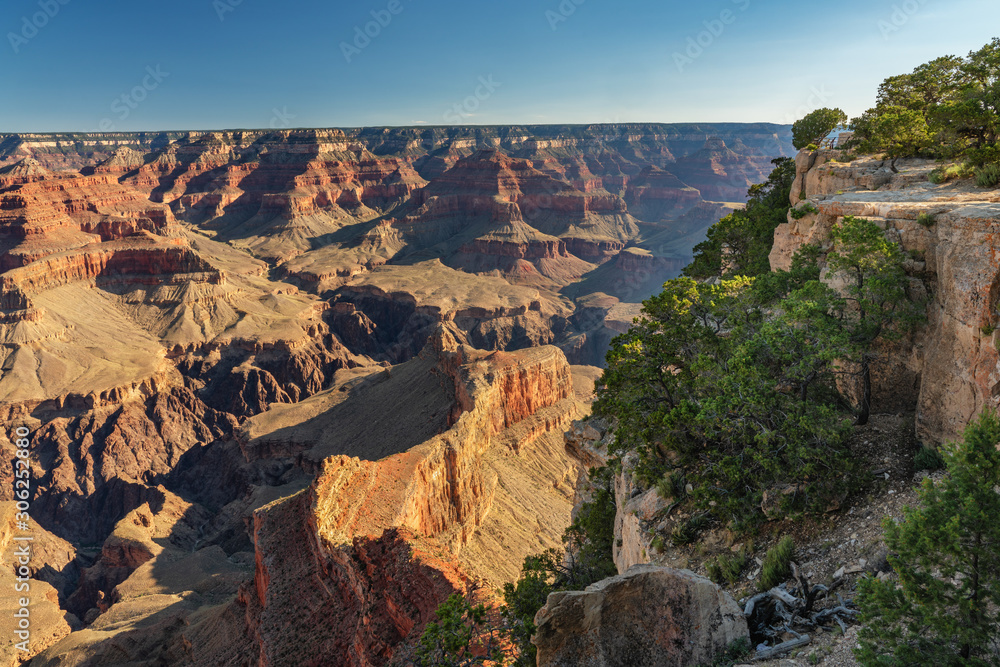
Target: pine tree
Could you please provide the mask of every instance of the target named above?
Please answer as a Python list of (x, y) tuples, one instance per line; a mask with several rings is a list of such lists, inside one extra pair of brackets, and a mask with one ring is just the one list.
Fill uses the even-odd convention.
[(888, 558), (899, 577), (899, 584), (868, 579), (862, 581), (858, 601), (862, 614), (861, 648), (856, 653), (862, 665), (1000, 665), (998, 634), (1000, 627), (1000, 514), (1000, 450), (1000, 418), (988, 411), (966, 429), (963, 443), (946, 447), (944, 454), (948, 475), (938, 484), (925, 480), (917, 507), (907, 509), (900, 523), (886, 521), (886, 542), (892, 555)]

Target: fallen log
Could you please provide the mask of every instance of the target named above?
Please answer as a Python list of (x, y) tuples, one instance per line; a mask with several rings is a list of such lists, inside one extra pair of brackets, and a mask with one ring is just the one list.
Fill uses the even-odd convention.
[(775, 658), (797, 648), (807, 645), (812, 641), (810, 635), (804, 635), (798, 638), (784, 642), (775, 646), (758, 650), (754, 658), (755, 661), (760, 661)]

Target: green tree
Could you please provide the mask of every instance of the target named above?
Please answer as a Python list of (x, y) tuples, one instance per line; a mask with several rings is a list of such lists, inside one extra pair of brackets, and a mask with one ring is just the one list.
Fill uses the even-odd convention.
[[(782, 490), (782, 513), (798, 509), (826, 509), (845, 489), (853, 467), (846, 454), (845, 443), (850, 424), (839, 408), (832, 377), (832, 364), (844, 351), (839, 301), (829, 289), (813, 280), (796, 287), (796, 280), (786, 275), (780, 279), (738, 278), (711, 285), (683, 278), (667, 282), (662, 293), (644, 302), (643, 315), (629, 332), (613, 341), (594, 407), (595, 414), (609, 418), (616, 425), (613, 453), (638, 452), (640, 477), (651, 485), (670, 475), (682, 474), (693, 487), (692, 510), (706, 513), (738, 529), (749, 528), (762, 517), (761, 502), (765, 492)], [(760, 280), (766, 288), (762, 293), (754, 289)]]
[(866, 425), (870, 417), (872, 396), (871, 367), (879, 358), (876, 349), (876, 342), (897, 340), (921, 322), (924, 316), (921, 305), (913, 302), (907, 295), (908, 280), (904, 268), (905, 256), (898, 244), (888, 240), (880, 227), (868, 219), (848, 216), (830, 232), (836, 248), (826, 258), (833, 275), (843, 275), (848, 281), (847, 298), (855, 307), (850, 337), (855, 349), (853, 356), (859, 367), (860, 392), (857, 425)]
[(501, 610), (507, 625), (506, 631), (517, 652), (514, 665), (518, 667), (535, 666), (536, 648), (529, 640), (537, 629), (534, 623), (535, 614), (545, 605), (549, 593), (566, 590), (581, 590), (594, 583), (617, 573), (612, 554), (616, 508), (611, 467), (592, 470), (591, 477), (594, 493), (591, 500), (582, 504), (572, 524), (567, 530), (563, 539), (567, 546), (564, 552), (554, 549), (526, 558), (523, 564), (521, 578), (515, 583), (507, 583), (504, 587), (504, 605)]
[(797, 150), (801, 150), (811, 144), (819, 144), (837, 127), (847, 122), (848, 116), (840, 109), (820, 108), (794, 123), (792, 128), (793, 138), (793, 145)]
[(891, 161), (890, 165), (893, 172), (898, 172), (897, 162), (900, 158), (917, 156), (923, 150), (933, 145), (925, 112), (895, 106), (879, 110), (871, 110), (854, 122), (856, 136), (859, 140), (857, 146), (859, 150), (871, 153), (884, 153)]
[(694, 260), (684, 271), (684, 275), (694, 278), (729, 277), (737, 275), (754, 276), (761, 275), (770, 271), (768, 256), (773, 245), (774, 232), (778, 225), (787, 221), (791, 189), (796, 173), (795, 161), (788, 158), (780, 158), (771, 162), (775, 166), (766, 182), (752, 186), (748, 192), (748, 202), (745, 208), (735, 211), (722, 219), (709, 229), (706, 240), (694, 248)]
[(919, 154), (947, 158), (966, 156), (977, 166), (1000, 161), (1000, 150), (996, 147), (1000, 134), (1000, 39), (993, 39), (990, 43), (964, 57), (944, 56), (919, 66), (911, 73), (889, 77), (880, 85), (876, 106), (852, 121), (855, 134), (854, 147), (866, 152), (884, 153), (893, 160), (893, 170), (898, 159)]
[(484, 664), (488, 661), (497, 665), (503, 665), (505, 657), (499, 646), (499, 634), (489, 621), (487, 609), (484, 605), (474, 605), (463, 596), (455, 594), (439, 606), (436, 613), (438, 621), (427, 624), (416, 651), (417, 664), (423, 667), (465, 667)]
[(856, 653), (862, 665), (1000, 665), (996, 643), (1000, 627), (1000, 495), (996, 490), (1000, 483), (1000, 418), (988, 411), (966, 429), (963, 443), (945, 448), (947, 475), (938, 485), (928, 479), (919, 491), (920, 505), (906, 509), (899, 524), (887, 519), (885, 525), (891, 565), (899, 577), (899, 585), (867, 578), (861, 582), (858, 603), (862, 613), (861, 647)]

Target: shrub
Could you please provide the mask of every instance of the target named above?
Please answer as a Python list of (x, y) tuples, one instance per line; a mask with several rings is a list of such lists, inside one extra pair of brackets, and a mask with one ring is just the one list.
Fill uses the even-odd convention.
[(683, 498), (686, 494), (686, 479), (682, 471), (673, 471), (661, 479), (656, 486), (658, 495), (665, 500), (671, 499), (676, 500)]
[(817, 213), (820, 211), (811, 202), (807, 202), (806, 204), (800, 207), (791, 209), (791, 215), (795, 220), (799, 220), (810, 214)]
[(939, 167), (932, 171), (928, 177), (929, 181), (935, 184), (942, 184), (949, 181), (957, 179), (967, 178), (975, 174), (970, 164), (957, 164), (946, 167)]
[(762, 591), (769, 590), (787, 580), (792, 575), (791, 564), (794, 553), (794, 542), (791, 537), (787, 536), (781, 539), (778, 544), (768, 550), (764, 560), (759, 586)]
[(676, 546), (684, 546), (695, 542), (701, 530), (707, 526), (709, 522), (708, 517), (700, 514), (692, 517), (676, 525), (671, 533), (671, 542)]
[(917, 220), (918, 224), (928, 228), (932, 227), (936, 221), (935, 215), (925, 212), (918, 214)]
[(503, 662), (504, 656), (499, 646), (499, 638), (497, 632), (489, 622), (486, 607), (482, 605), (473, 605), (460, 595), (456, 594), (440, 605), (436, 613), (438, 621), (427, 624), (417, 648), (417, 664), (423, 667), (446, 665), (483, 665), (489, 662)]
[(919, 492), (920, 505), (906, 509), (899, 524), (888, 518), (884, 522), (889, 561), (900, 579), (896, 582), (865, 578), (860, 582), (857, 603), (861, 613), (860, 646), (856, 653), (861, 665), (997, 665), (996, 639), (1000, 626), (1000, 527), (1000, 495), (995, 491), (1000, 482), (1000, 420), (995, 413), (986, 412), (966, 428), (963, 442), (943, 448), (947, 474), (938, 485), (926, 478)]
[(995, 188), (1000, 182), (1000, 164), (990, 164), (979, 168), (976, 172), (976, 185), (985, 188)]
[(732, 667), (739, 663), (745, 662), (752, 652), (752, 647), (749, 638), (740, 638), (729, 645), (724, 653), (716, 657), (713, 661), (711, 667)]
[(710, 578), (714, 582), (721, 585), (725, 583), (733, 585), (738, 581), (748, 562), (751, 549), (744, 545), (737, 553), (723, 554), (705, 564)]
[(938, 470), (944, 467), (944, 460), (940, 453), (935, 449), (924, 446), (920, 446), (914, 457), (914, 469), (919, 471), (924, 470), (933, 471)]
[(813, 143), (809, 143), (805, 148), (805, 150), (810, 151), (815, 151), (819, 150), (819, 146)]

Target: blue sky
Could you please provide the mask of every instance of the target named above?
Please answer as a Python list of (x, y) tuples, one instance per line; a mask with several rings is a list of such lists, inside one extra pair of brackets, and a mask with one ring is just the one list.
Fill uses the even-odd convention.
[(818, 106), (840, 106), (854, 116), (872, 104), (879, 81), (943, 54), (966, 54), (1000, 34), (1000, 4), (992, 0), (711, 0), (700, 2), (652, 0), (220, 0), (4, 0), (0, 9), (0, 132), (189, 129), (398, 125), (754, 121), (789, 122)]

